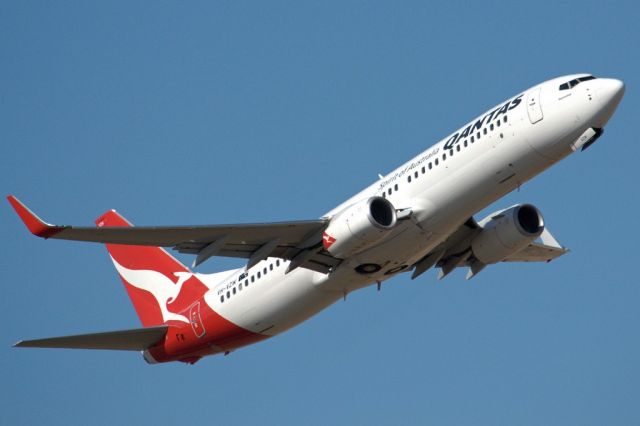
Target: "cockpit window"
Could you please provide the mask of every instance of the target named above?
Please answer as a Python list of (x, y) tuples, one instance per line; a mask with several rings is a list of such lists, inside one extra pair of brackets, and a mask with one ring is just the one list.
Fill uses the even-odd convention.
[(574, 79), (566, 83), (564, 83), (559, 86), (559, 90), (567, 90), (572, 88), (576, 86), (581, 82), (592, 80), (597, 78), (593, 76), (584, 76), (586, 77), (582, 77)]

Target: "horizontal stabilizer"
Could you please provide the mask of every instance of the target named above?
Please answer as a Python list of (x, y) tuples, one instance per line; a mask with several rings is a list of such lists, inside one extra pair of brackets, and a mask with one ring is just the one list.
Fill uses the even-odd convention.
[(60, 348), (79, 349), (127, 350), (132, 351), (141, 351), (147, 349), (162, 340), (166, 334), (168, 326), (153, 327), (107, 332), (77, 335), (21, 341), (15, 344), (14, 347)]

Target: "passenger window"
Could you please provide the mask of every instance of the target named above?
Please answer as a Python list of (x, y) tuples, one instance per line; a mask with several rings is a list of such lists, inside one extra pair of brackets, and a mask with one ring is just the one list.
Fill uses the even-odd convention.
[(431, 171), (432, 167), (432, 163), (430, 161), (428, 164), (428, 167)]
[(503, 122), (506, 123), (507, 122), (507, 118), (506, 114), (503, 118)]
[(276, 267), (279, 267), (280, 265), (280, 260), (276, 260)]
[(232, 290), (232, 292), (235, 296), (236, 292), (236, 290), (235, 286)]
[(414, 174), (414, 176), (416, 179), (417, 177), (418, 179), (419, 173), (417, 170)]
[(483, 131), (483, 132), (486, 136), (487, 132), (487, 128), (484, 128)]
[(495, 124), (491, 123), (490, 128), (491, 131), (495, 130), (494, 129), (494, 125)]
[(395, 190), (398, 191), (398, 184), (395, 184), (394, 187)]
[(266, 266), (263, 270), (263, 274), (266, 275), (267, 274), (267, 270)]
[[(422, 174), (425, 174), (426, 171), (424, 165), (421, 170), (422, 170)], [(429, 168), (431, 168), (430, 166)]]
[(230, 297), (230, 293), (228, 290), (226, 294), (227, 299), (231, 298)]
[(407, 178), (407, 182), (410, 183), (411, 182), (411, 178), (410, 174)]
[(501, 122), (499, 119), (496, 124), (499, 128), (501, 126)]
[(392, 188), (389, 188), (388, 190), (388, 194), (391, 195), (392, 193)]
[(220, 300), (221, 303), (225, 302), (224, 301), (224, 295), (221, 295)]
[(246, 281), (244, 283), (245, 287), (248, 286), (248, 280), (244, 280)]
[(270, 264), (269, 267), (270, 270), (273, 271), (273, 264)]
[(243, 285), (241, 282), (238, 287), (238, 290), (241, 291), (243, 287)]
[(439, 163), (439, 161), (436, 157), (435, 162), (436, 167)]
[[(460, 151), (460, 145), (457, 145), (456, 149), (459, 153)], [(467, 145), (467, 141), (466, 140), (464, 141), (465, 147)]]
[(454, 152), (454, 151), (452, 148), (449, 152), (449, 156), (453, 156)]
[(254, 283), (255, 281), (255, 276), (252, 275), (251, 278), (251, 282)]
[[(478, 131), (476, 137), (478, 139), (480, 139), (481, 135), (480, 131)], [(472, 142), (473, 144), (473, 139)]]
[(446, 153), (442, 155), (442, 158), (444, 162), (446, 159)]

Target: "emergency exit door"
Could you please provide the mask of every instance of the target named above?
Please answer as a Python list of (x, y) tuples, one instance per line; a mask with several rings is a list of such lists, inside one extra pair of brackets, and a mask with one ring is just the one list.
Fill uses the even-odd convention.
[(543, 118), (543, 114), (540, 102), (540, 96), (541, 88), (539, 87), (528, 92), (526, 102), (528, 115), (531, 123), (534, 124), (542, 120)]

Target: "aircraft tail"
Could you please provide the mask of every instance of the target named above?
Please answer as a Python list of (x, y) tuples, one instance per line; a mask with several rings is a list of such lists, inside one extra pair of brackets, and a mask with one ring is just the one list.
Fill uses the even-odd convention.
[[(188, 323), (188, 307), (208, 290), (198, 279), (194, 277), (190, 270), (161, 247), (127, 245), (117, 244), (105, 244), (112, 260), (120, 276), (143, 326), (148, 327), (160, 325), (172, 321)], [(111, 210), (99, 217), (95, 222), (98, 227), (129, 227), (134, 226), (115, 211)]]

